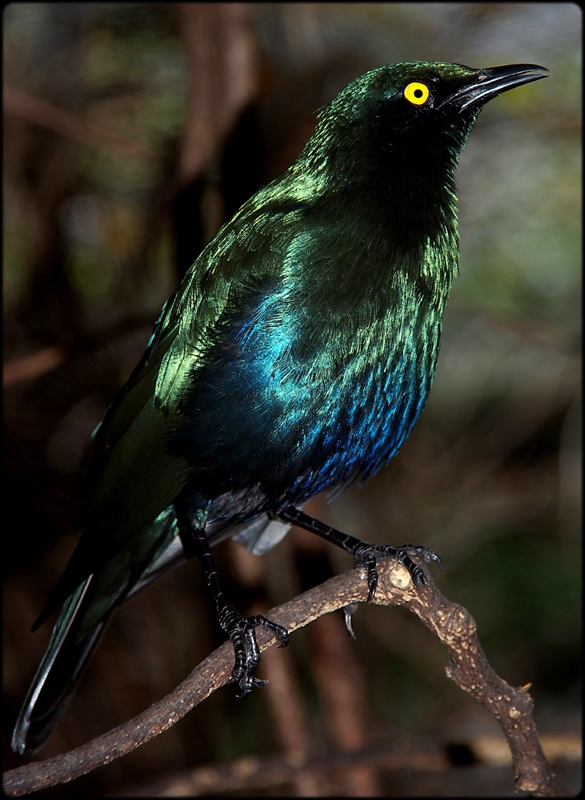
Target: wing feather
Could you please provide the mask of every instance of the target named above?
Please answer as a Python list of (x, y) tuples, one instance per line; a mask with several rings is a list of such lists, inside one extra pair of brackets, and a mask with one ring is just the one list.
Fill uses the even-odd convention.
[(290, 200), (267, 207), (257, 195), (218, 234), (203, 251), (159, 316), (144, 356), (108, 411), (95, 437), (95, 454), (88, 478), (86, 496), (78, 521), (84, 532), (50, 604), (55, 607), (102, 564), (110, 559), (173, 502), (189, 482), (190, 466), (183, 458), (167, 451), (167, 440), (184, 420), (181, 403), (187, 388), (192, 386), (221, 325), (223, 315), (263, 281), (279, 276), (290, 244), (306, 207)]

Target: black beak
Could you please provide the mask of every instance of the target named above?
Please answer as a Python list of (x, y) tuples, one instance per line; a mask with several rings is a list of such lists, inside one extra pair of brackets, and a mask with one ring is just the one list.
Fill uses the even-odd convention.
[(520, 85), (548, 77), (548, 70), (540, 66), (527, 64), (517, 64), (483, 69), (478, 72), (472, 83), (468, 84), (457, 91), (443, 102), (442, 106), (448, 105), (457, 107), (460, 112), (466, 109), (472, 105), (481, 106), (499, 94)]

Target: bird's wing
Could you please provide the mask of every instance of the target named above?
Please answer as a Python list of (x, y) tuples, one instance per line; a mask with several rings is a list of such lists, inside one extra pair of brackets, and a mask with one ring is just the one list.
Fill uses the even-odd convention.
[[(176, 498), (188, 480), (188, 466), (179, 456), (168, 454), (164, 441), (183, 420), (181, 402), (186, 387), (194, 381), (227, 305), (245, 292), (251, 269), (242, 259), (234, 259), (231, 248), (224, 242), (226, 234), (219, 233), (218, 240), (204, 250), (160, 315), (143, 359), (110, 408), (96, 436), (94, 461), (89, 475), (86, 499), (78, 523), (85, 529), (97, 529), (117, 547), (138, 528), (153, 518)], [(112, 528), (121, 532), (112, 537)]]
[(175, 500), (189, 480), (189, 465), (180, 456), (169, 453), (165, 445), (168, 436), (184, 421), (181, 406), (184, 389), (194, 381), (217, 332), (223, 315), (249, 293), (255, 291), (262, 280), (278, 276), (287, 247), (286, 229), (290, 229), (290, 240), (294, 239), (295, 227), (291, 222), (302, 213), (294, 203), (285, 201), (273, 204), (268, 210), (260, 204), (251, 209), (244, 207), (204, 250), (160, 315), (144, 357), (109, 409), (96, 435), (94, 461), (89, 473), (85, 500), (77, 523), (84, 534), (39, 619), (44, 619), (96, 568), (113, 557)]

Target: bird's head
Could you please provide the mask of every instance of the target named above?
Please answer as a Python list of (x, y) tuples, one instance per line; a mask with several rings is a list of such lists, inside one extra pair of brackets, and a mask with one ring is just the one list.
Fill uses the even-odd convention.
[(519, 64), (481, 69), (443, 62), (404, 62), (381, 67), (364, 74), (346, 86), (320, 114), (320, 123), (313, 138), (342, 169), (345, 151), (347, 167), (353, 172), (363, 169), (368, 159), (380, 169), (387, 161), (394, 171), (405, 165), (409, 175), (428, 174), (428, 170), (454, 168), (459, 154), (482, 107), (499, 94), (520, 85), (546, 77), (547, 70), (537, 65)]

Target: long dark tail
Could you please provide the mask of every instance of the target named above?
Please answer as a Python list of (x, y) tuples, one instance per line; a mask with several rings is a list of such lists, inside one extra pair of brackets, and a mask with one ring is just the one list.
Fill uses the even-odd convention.
[(45, 654), (32, 681), (14, 728), (12, 738), (12, 750), (21, 754), (26, 752), (35, 753), (44, 746), (70, 700), (82, 675), (83, 671), (107, 627), (111, 614), (106, 617), (85, 637), (78, 641), (78, 633), (84, 616), (87, 592), (93, 576), (89, 577), (66, 602), (56, 622)]
[[(181, 548), (171, 547), (176, 534), (176, 523), (172, 508), (162, 513), (134, 537), (111, 559), (103, 564), (77, 587), (70, 596), (65, 598), (45, 653), (32, 681), (14, 728), (12, 739), (12, 749), (20, 754), (39, 751), (45, 744), (67, 706), (87, 665), (102, 637), (115, 610), (132, 595), (183, 560)], [(40, 615), (41, 622), (46, 608)]]
[[(85, 668), (106, 630), (108, 623), (118, 607), (155, 580), (185, 560), (180, 539), (176, 535), (176, 524), (173, 510), (169, 508), (151, 525), (142, 549), (139, 541), (130, 542), (126, 549), (117, 554), (115, 561), (109, 563), (85, 580), (65, 602), (54, 626), (47, 649), (33, 679), (13, 730), (12, 750), (20, 754), (37, 752), (44, 746), (72, 697)], [(271, 520), (265, 515), (254, 521), (237, 525), (210, 525), (208, 536), (212, 545), (231, 535), (250, 551), (259, 554), (273, 547), (286, 533), (289, 526)], [(127, 575), (132, 568), (141, 575), (128, 583)], [(121, 593), (116, 589), (125, 584), (125, 588)], [(136, 565), (144, 568), (136, 570)]]

